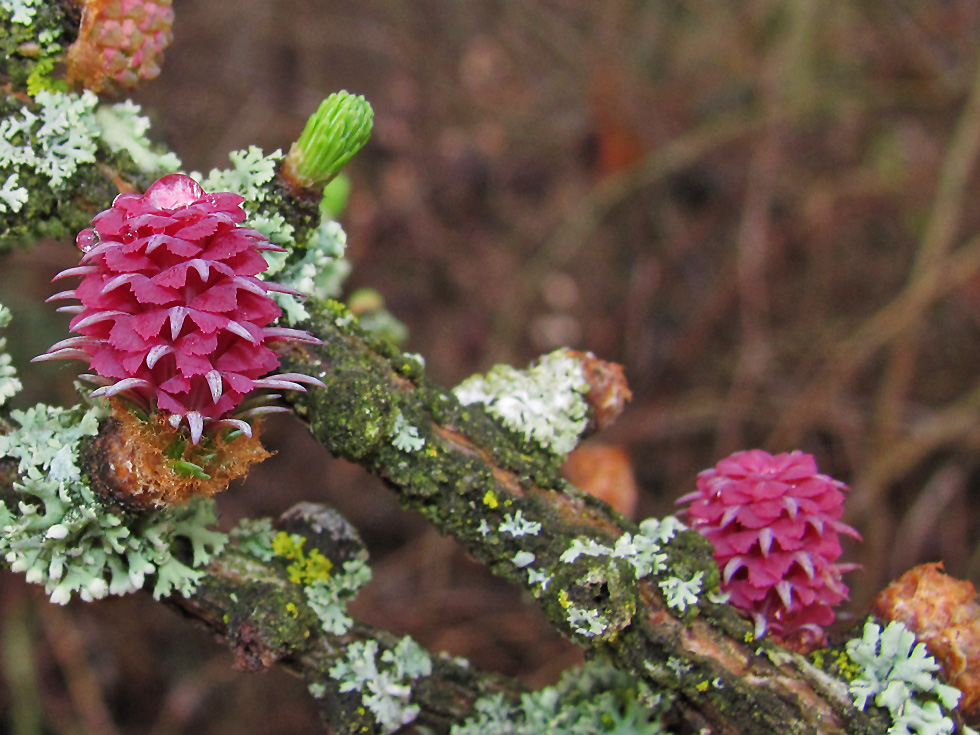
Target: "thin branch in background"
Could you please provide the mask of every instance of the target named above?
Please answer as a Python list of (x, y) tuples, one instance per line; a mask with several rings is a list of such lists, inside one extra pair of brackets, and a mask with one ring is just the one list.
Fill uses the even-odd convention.
[[(980, 65), (978, 65), (970, 92), (946, 152), (936, 188), (933, 206), (909, 276), (914, 281), (927, 270), (939, 264), (953, 249), (960, 230), (963, 210), (970, 177), (974, 169), (980, 148)], [(901, 432), (908, 393), (916, 374), (916, 366), (921, 345), (919, 334), (925, 315), (909, 325), (904, 332), (894, 338), (876, 401), (873, 446), (885, 447), (892, 443)]]
[(34, 626), (36, 606), (31, 596), (21, 591), (6, 598), (2, 607), (3, 624), (0, 628), (0, 669), (9, 701), (11, 735), (41, 735), (45, 726), (44, 700), (39, 689)]
[(42, 605), (38, 609), (42, 629), (65, 682), (68, 696), (73, 706), (80, 732), (84, 735), (118, 735), (119, 731), (114, 725), (98, 675), (89, 661), (90, 653), (77, 623), (61, 607), (53, 605)]

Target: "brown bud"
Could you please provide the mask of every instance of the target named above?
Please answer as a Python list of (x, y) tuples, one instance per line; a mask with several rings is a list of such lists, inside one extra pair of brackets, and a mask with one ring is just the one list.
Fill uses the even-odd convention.
[(955, 579), (944, 572), (941, 563), (920, 565), (908, 571), (879, 594), (874, 603), (873, 610), (876, 616), (885, 621), (899, 621), (916, 634), (941, 666), (946, 681), (962, 691), (959, 708), (965, 717), (970, 718), (980, 713), (980, 605), (977, 601), (977, 592), (972, 583)]
[(589, 389), (585, 397), (592, 411), (592, 418), (596, 430), (601, 430), (617, 419), (633, 396), (629, 388), (621, 365), (601, 360), (591, 353), (569, 350), (568, 354), (581, 362), (582, 367)]
[(621, 447), (586, 444), (575, 449), (568, 457), (562, 469), (565, 476), (570, 482), (594, 496), (608, 503), (617, 511), (628, 517), (632, 517), (635, 512), (639, 492), (631, 461), (627, 453)]
[[(251, 465), (270, 456), (259, 441), (257, 429), (253, 427), (253, 437), (241, 435), (229, 440), (217, 433), (196, 445), (191, 444), (178, 430), (173, 429), (162, 415), (146, 420), (139, 418), (125, 405), (114, 401), (112, 413), (102, 424), (98, 435), (82, 447), (81, 455), (83, 468), (90, 478), (92, 487), (96, 492), (130, 510), (145, 511), (184, 503), (196, 496), (208, 497), (227, 488), (231, 480), (244, 476)], [(187, 473), (189, 463), (199, 464), (203, 477)]]

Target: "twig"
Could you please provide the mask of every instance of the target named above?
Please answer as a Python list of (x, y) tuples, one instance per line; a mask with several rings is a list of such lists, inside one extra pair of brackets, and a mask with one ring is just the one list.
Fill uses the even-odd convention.
[[(944, 159), (931, 213), (910, 273), (911, 282), (921, 278), (930, 269), (939, 265), (952, 249), (958, 232), (969, 178), (975, 166), (980, 146), (980, 67), (978, 65), (971, 90)], [(893, 338), (891, 352), (877, 397), (873, 446), (884, 448), (891, 444), (900, 430), (902, 410), (909, 387), (914, 378), (920, 346), (918, 335), (924, 314), (909, 324), (904, 331)]]
[(918, 278), (907, 285), (886, 305), (865, 320), (828, 350), (829, 355), (820, 372), (797, 397), (787, 409), (771, 434), (772, 440), (785, 444), (796, 444), (815, 414), (821, 413), (834, 403), (833, 399), (857, 374), (883, 346), (888, 344), (909, 325), (915, 322), (923, 311), (971, 279), (980, 269), (980, 236), (975, 236), (942, 262), (928, 267)]

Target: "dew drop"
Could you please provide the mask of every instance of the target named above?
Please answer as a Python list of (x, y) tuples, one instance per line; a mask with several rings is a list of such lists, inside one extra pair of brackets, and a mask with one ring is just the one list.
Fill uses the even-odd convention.
[(82, 252), (88, 252), (94, 248), (98, 243), (99, 240), (98, 235), (95, 230), (91, 228), (81, 230), (76, 238), (76, 243)]

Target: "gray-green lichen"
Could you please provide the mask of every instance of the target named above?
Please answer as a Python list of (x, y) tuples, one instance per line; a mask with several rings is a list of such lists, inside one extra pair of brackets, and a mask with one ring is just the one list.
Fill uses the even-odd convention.
[(330, 676), (337, 681), (341, 692), (358, 692), (363, 704), (373, 715), (384, 734), (391, 733), (415, 720), (421, 709), (411, 701), (413, 680), (432, 674), (432, 662), (428, 653), (410, 638), (406, 636), (395, 646), (380, 653), (377, 641), (356, 641), (347, 646), (344, 658), (336, 663), (330, 670)]
[[(564, 564), (573, 564), (581, 558), (593, 558), (594, 562), (584, 565), (589, 569), (582, 581), (592, 584), (603, 584), (615, 580), (622, 583), (623, 574), (617, 560), (625, 561), (635, 581), (652, 574), (656, 577), (658, 586), (668, 607), (684, 613), (699, 603), (706, 577), (705, 571), (695, 571), (686, 576), (669, 563), (668, 543), (680, 532), (686, 530), (686, 526), (675, 517), (669, 516), (661, 520), (652, 518), (643, 521), (637, 534), (625, 533), (611, 546), (599, 543), (594, 539), (586, 537), (574, 538), (560, 556), (559, 561)], [(616, 634), (623, 624), (612, 627), (610, 617), (597, 609), (574, 604), (563, 587), (559, 594), (561, 603), (567, 613), (567, 621), (574, 632), (587, 638), (601, 638)], [(546, 585), (551, 578), (541, 578)]]
[[(10, 413), (16, 428), (0, 438), (0, 455), (15, 458), (20, 479), (14, 484), (16, 499), (0, 503), (0, 554), (14, 571), (25, 573), (27, 580), (44, 586), (52, 601), (63, 605), (75, 594), (85, 601), (136, 591), (152, 578), (155, 598), (175, 593), (191, 595), (203, 573), (201, 569), (223, 548), (227, 536), (208, 527), (217, 519), (212, 501), (197, 500), (182, 506), (129, 517), (116, 510), (95, 495), (82, 476), (78, 464), (79, 443), (97, 433), (101, 408), (60, 409), (40, 404), (30, 409)], [(177, 543), (189, 543), (191, 559), (184, 561), (173, 554)]]
[[(229, 154), (231, 168), (213, 169), (206, 177), (196, 172), (190, 174), (208, 191), (228, 191), (242, 196), (247, 217), (245, 224), (263, 233), (274, 243), (289, 247), (286, 252), (267, 251), (265, 256), (269, 266), (263, 277), (269, 278), (309, 296), (324, 299), (337, 297), (351, 269), (350, 263), (344, 258), (346, 235), (340, 225), (320, 206), (318, 218), (300, 231), (280, 210), (283, 202), (281, 193), (276, 186), (277, 171), (283, 160), (282, 152), (277, 150), (267, 155), (258, 147), (252, 146)], [(298, 299), (291, 295), (278, 293), (273, 296), (283, 309), (288, 320), (294, 324), (309, 318), (309, 314)]]
[(425, 445), (425, 439), (420, 436), (418, 428), (412, 425), (407, 421), (402, 413), (398, 411), (390, 434), (394, 446), (401, 451), (409, 453), (422, 449)]
[(287, 572), (291, 583), (302, 586), (309, 607), (316, 615), (324, 632), (334, 635), (342, 635), (350, 630), (354, 621), (346, 612), (347, 604), (371, 578), (371, 570), (367, 563), (367, 551), (360, 548), (344, 561), (340, 570), (336, 569), (334, 563), (318, 549), (305, 550), (307, 537), (296, 533), (277, 532), (269, 542), (261, 538), (271, 532), (253, 524), (249, 534), (244, 539), (247, 545), (261, 553), (260, 558), (265, 558), (266, 547), (275, 555), (288, 561)]
[(143, 173), (156, 177), (175, 172), (181, 168), (181, 162), (177, 155), (151, 142), (147, 137), (150, 126), (150, 120), (141, 114), (141, 107), (129, 99), (120, 103), (98, 107), (95, 112), (95, 118), (102, 138), (108, 147), (114, 152), (124, 151), (129, 154), (137, 168)]
[(371, 580), (371, 569), (364, 560), (358, 559), (345, 562), (341, 571), (331, 574), (329, 578), (308, 584), (305, 589), (308, 604), (317, 616), (324, 631), (334, 635), (342, 635), (350, 630), (354, 621), (346, 612), (347, 603), (355, 597), (360, 589)]
[(275, 244), (288, 244), (294, 241), (295, 227), (277, 209), (272, 185), (283, 156), (281, 149), (266, 155), (258, 146), (251, 146), (245, 150), (231, 152), (228, 157), (232, 165), (227, 169), (213, 169), (206, 177), (198, 172), (191, 172), (191, 176), (200, 182), (205, 191), (215, 191), (232, 192), (245, 198), (244, 207), (247, 215), (246, 224), (261, 232)]
[(27, 105), (0, 121), (0, 178), (6, 177), (0, 189), (0, 212), (18, 212), (29, 198), (28, 190), (19, 183), (32, 171), (44, 176), (50, 189), (61, 190), (81, 165), (95, 163), (100, 139), (112, 152), (126, 151), (141, 172), (157, 176), (177, 170), (181, 162), (174, 154), (161, 151), (146, 138), (150, 120), (140, 115), (140, 107), (131, 101), (98, 107), (98, 99), (90, 90), (79, 94), (40, 90), (34, 98), (39, 107), (36, 111)]
[(37, 6), (41, 4), (40, 0), (0, 0), (0, 10), (8, 14), (12, 23), (24, 25), (30, 25), (36, 14), (37, 10)]
[[(96, 142), (99, 132), (93, 113), (99, 99), (88, 90), (80, 95), (42, 90), (34, 98), (40, 108), (36, 112), (25, 105), (17, 114), (12, 114), (0, 121), (0, 176), (17, 178), (30, 169), (42, 174), (52, 189), (61, 189), (65, 181), (75, 173), (80, 164), (95, 162)], [(23, 193), (23, 199), (13, 196), (0, 201), (0, 212), (20, 210), (27, 198), (27, 192), (21, 186), (11, 191)]]
[[(324, 216), (319, 224), (312, 232), (305, 248), (296, 254), (267, 252), (266, 257), (270, 264), (267, 276), (306, 295), (325, 300), (338, 297), (345, 281), (351, 271), (351, 264), (344, 256), (346, 245), (346, 235), (339, 223)], [(308, 319), (310, 315), (298, 299), (290, 294), (274, 294), (275, 298), (292, 324)]]
[[(857, 676), (851, 681), (850, 690), (856, 706), (864, 711), (870, 701), (888, 711), (892, 721), (888, 735), (951, 735), (956, 725), (944, 712), (955, 709), (961, 696), (961, 690), (943, 683), (935, 675), (941, 667), (914, 634), (898, 621), (892, 621), (883, 629), (870, 618), (865, 624), (862, 637), (853, 639), (846, 644), (847, 656), (860, 668)], [(973, 732), (968, 728), (963, 728), (962, 733)]]
[(241, 519), (229, 532), (229, 538), (237, 544), (241, 550), (263, 561), (270, 561), (277, 555), (273, 545), (277, 532), (273, 529), (272, 518)]
[(659, 735), (666, 732), (661, 722), (665, 701), (660, 695), (655, 694), (641, 681), (602, 662), (593, 662), (565, 673), (556, 685), (523, 695), (518, 703), (508, 701), (500, 694), (480, 699), (475, 706), (477, 714), (465, 722), (452, 726), (451, 735)]
[(453, 390), (462, 405), (483, 404), (488, 412), (509, 428), (559, 455), (567, 454), (574, 448), (588, 425), (589, 406), (585, 398), (589, 388), (581, 363), (563, 348), (541, 358), (528, 369), (521, 371), (506, 365), (496, 365), (485, 375), (470, 376)]
[[(42, 237), (62, 237), (76, 232), (89, 223), (93, 214), (106, 206), (119, 190), (117, 184), (98, 167), (97, 162), (112, 162), (122, 168), (133, 165), (126, 151), (113, 152), (103, 134), (96, 112), (98, 100), (90, 91), (78, 94), (42, 89), (27, 103), (10, 94), (0, 99), (0, 247), (30, 242)], [(143, 174), (134, 168), (130, 173), (138, 178)]]
[[(0, 406), (4, 405), (7, 401), (19, 392), (22, 386), (12, 362), (10, 355), (6, 351), (6, 337), (0, 337)], [(9, 309), (0, 304), (0, 329), (4, 329), (9, 324), (11, 316)]]

